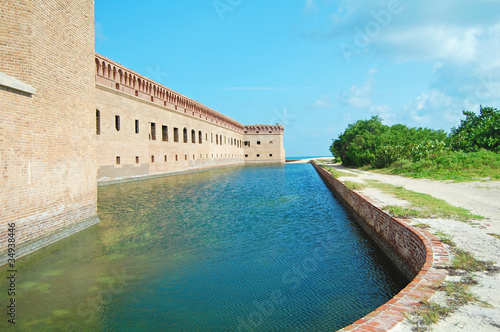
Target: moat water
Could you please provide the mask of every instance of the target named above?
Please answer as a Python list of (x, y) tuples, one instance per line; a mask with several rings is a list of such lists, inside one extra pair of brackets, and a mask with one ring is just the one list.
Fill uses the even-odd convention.
[[(180, 175), (100, 187), (98, 193), (98, 210), (101, 223), (52, 245), (18, 261), (16, 278), (16, 329), (26, 331), (134, 331), (139, 330), (170, 331), (332, 331), (347, 325), (375, 309), (396, 294), (408, 282), (378, 249), (333, 197), (310, 164), (280, 166), (240, 167)], [(0, 269), (2, 277), (1, 305), (7, 313), (7, 267)], [(0, 330), (6, 330), (8, 318), (4, 312), (0, 324)]]

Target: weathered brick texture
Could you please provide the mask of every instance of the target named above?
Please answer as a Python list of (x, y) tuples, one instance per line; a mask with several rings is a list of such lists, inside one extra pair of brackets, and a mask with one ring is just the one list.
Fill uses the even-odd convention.
[(0, 72), (33, 87), (37, 92), (32, 95), (0, 85), (0, 174), (1, 178), (0, 195), (1, 236), (0, 240), (1, 262), (5, 262), (7, 224), (15, 221), (18, 256), (50, 242), (61, 232), (69, 234), (75, 230), (98, 221), (96, 213), (96, 158), (94, 128), (95, 97), (94, 56), (94, 6), (92, 0), (13, 1), (2, 1), (0, 8)]
[[(252, 131), (253, 127), (245, 126), (230, 118), (95, 53), (94, 36), (94, 2), (90, 0), (70, 0), (21, 1), (7, 0), (0, 4), (0, 170), (1, 174), (0, 199), (0, 264), (6, 262), (6, 255), (8, 224), (14, 222), (18, 257), (97, 222), (97, 181), (119, 180), (215, 167), (245, 164), (245, 131)], [(251, 154), (260, 153), (258, 161), (284, 163), (283, 126), (265, 126), (266, 132), (253, 137), (264, 143), (255, 147)], [(175, 141), (174, 127), (179, 133)]]
[(403, 220), (397, 219), (392, 217), (372, 204), (370, 198), (359, 194), (349, 189), (340, 181), (336, 179), (327, 171), (313, 162), (315, 168), (325, 183), (332, 192), (353, 215), (360, 225), (383, 250), (394, 263), (411, 281), (408, 285), (389, 301), (364, 317), (345, 327), (340, 331), (388, 331), (404, 320), (407, 314), (415, 310), (423, 300), (429, 299), (435, 291), (431, 286), (445, 279), (448, 272), (441, 267), (449, 261), (449, 256), (447, 251), (439, 240), (427, 231), (414, 228), (409, 225)]

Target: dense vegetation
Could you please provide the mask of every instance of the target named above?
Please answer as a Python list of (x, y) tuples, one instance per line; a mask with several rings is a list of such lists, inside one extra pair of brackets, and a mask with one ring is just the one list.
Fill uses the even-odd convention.
[(426, 128), (410, 128), (405, 125), (399, 124), (391, 126), (383, 125), (381, 117), (375, 116), (368, 120), (361, 120), (349, 125), (345, 131), (334, 141), (330, 148), (334, 157), (341, 160), (343, 165), (357, 167), (366, 166), (379, 169), (384, 168), (390, 172), (409, 176), (461, 180), (487, 178), (500, 179), (500, 111), (491, 107), (481, 108), (479, 114), (467, 111), (462, 112), (466, 116), (457, 128), (452, 128), (451, 133), (447, 134), (444, 130), (434, 130)]

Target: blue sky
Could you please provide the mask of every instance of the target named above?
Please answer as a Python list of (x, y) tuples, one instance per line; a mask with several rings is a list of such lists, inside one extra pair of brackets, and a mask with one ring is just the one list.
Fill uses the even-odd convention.
[(387, 125), (401, 123), (410, 126), (449, 130), (459, 124), (463, 110), (479, 111), (479, 104), (500, 108), (500, 0), (382, 0), (363, 1), (359, 0), (167, 0), (121, 1), (95, 0), (96, 51), (166, 86), (206, 105), (244, 124), (285, 124), (285, 147), (288, 156), (329, 155), (330, 144), (350, 123), (379, 114)]

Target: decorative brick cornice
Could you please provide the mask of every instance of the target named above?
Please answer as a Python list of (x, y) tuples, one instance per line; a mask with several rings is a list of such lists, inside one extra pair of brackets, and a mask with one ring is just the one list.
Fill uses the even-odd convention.
[(248, 125), (244, 127), (244, 133), (247, 134), (275, 134), (273, 135), (279, 134), (283, 135), (284, 129), (284, 127), (280, 125), (265, 125), (259, 124), (257, 125)]
[(128, 94), (154, 103), (172, 110), (192, 116), (227, 128), (243, 134), (244, 127), (242, 124), (229, 117), (222, 114), (198, 102), (168, 88), (154, 81), (127, 68), (116, 62), (96, 53), (95, 55), (96, 75), (96, 83), (115, 89)]

